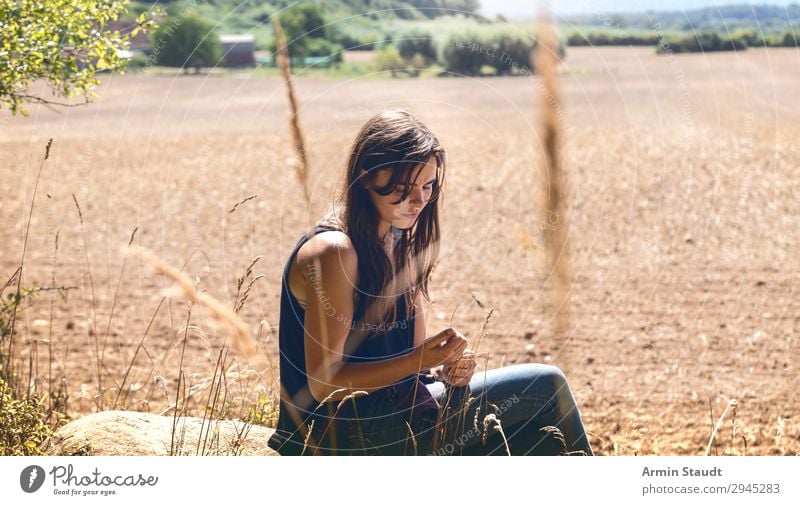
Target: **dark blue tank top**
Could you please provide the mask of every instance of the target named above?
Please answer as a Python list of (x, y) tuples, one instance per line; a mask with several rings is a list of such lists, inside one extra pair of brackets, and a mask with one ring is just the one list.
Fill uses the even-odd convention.
[[(320, 425), (331, 419), (338, 400), (321, 405), (311, 395), (307, 382), (304, 346), (304, 322), (305, 310), (289, 289), (289, 272), (297, 252), (310, 238), (319, 233), (337, 229), (332, 227), (318, 225), (301, 237), (292, 251), (283, 271), (280, 305), (279, 336), (279, 367), (281, 389), (278, 421), (276, 431), (267, 444), (283, 455), (298, 455), (302, 453), (310, 422), (316, 423), (312, 435)], [(414, 348), (414, 310), (408, 315), (404, 295), (398, 295), (396, 303), (397, 315), (394, 322), (386, 327), (371, 331), (363, 341), (355, 345), (351, 342), (345, 342), (345, 362), (382, 360), (408, 353)], [(414, 374), (386, 388), (372, 392), (368, 396), (379, 396), (400, 383), (407, 384), (417, 378), (418, 374)]]

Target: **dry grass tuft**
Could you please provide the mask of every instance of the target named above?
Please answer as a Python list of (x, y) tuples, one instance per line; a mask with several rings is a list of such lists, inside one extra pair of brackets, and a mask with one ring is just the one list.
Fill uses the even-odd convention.
[(207, 309), (215, 320), (231, 327), (230, 341), (233, 348), (246, 357), (252, 357), (256, 349), (256, 342), (246, 324), (240, 319), (236, 313), (211, 296), (206, 293), (199, 292), (188, 277), (177, 269), (169, 265), (145, 248), (134, 246), (129, 250), (142, 260), (152, 265), (155, 269), (175, 282), (180, 289), (181, 295), (188, 300)]

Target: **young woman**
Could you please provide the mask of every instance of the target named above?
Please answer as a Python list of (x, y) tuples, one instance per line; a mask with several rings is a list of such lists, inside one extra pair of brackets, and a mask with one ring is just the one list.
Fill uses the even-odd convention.
[[(547, 453), (547, 433), (540, 428), (554, 425), (563, 433), (567, 450), (592, 454), (574, 400), (559, 368), (535, 364), (510, 366), (473, 375), (476, 366), (465, 337), (450, 327), (428, 338), (422, 299), (429, 300), (428, 279), (438, 255), (440, 236), (438, 212), (445, 172), (445, 153), (434, 134), (407, 111), (390, 108), (367, 121), (355, 138), (337, 205), (299, 240), (290, 255), (283, 272), (279, 330), (281, 394), (278, 427), (268, 444), (282, 454), (506, 454)], [(484, 433), (483, 420), (491, 413), (499, 420), (503, 432)]]

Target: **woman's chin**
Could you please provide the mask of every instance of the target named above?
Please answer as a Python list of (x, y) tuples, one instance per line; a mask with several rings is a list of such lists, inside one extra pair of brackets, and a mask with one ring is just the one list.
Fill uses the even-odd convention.
[(417, 221), (417, 217), (413, 217), (403, 216), (404, 217), (394, 220), (392, 224), (394, 227), (402, 229), (408, 229), (412, 227), (415, 223)]

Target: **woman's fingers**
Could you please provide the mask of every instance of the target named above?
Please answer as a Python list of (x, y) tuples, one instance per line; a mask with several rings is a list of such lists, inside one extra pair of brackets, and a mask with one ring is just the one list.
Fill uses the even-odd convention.
[(442, 347), (443, 358), (442, 363), (447, 364), (455, 363), (467, 347), (467, 338), (460, 334), (458, 334), (446, 342)]
[(424, 342), (424, 348), (428, 350), (434, 349), (439, 346), (444, 342), (449, 339), (455, 336), (455, 330), (450, 329), (446, 329), (431, 337), (427, 338)]
[(474, 371), (476, 367), (474, 365), (467, 363), (463, 364), (456, 364), (449, 367), (451, 373), (465, 373)]
[(474, 373), (476, 366), (475, 360), (466, 359), (462, 359), (451, 365), (446, 365), (443, 369), (443, 377), (447, 383), (457, 387), (461, 387), (467, 385), (470, 381)]
[(462, 355), (468, 343), (466, 338), (459, 334), (455, 337), (454, 337), (445, 344), (446, 347), (452, 345), (452, 349), (449, 350), (443, 363), (446, 364), (454, 364)]
[(471, 378), (465, 377), (460, 377), (456, 378), (453, 378), (447, 382), (453, 386), (460, 387), (461, 387), (465, 386), (469, 384)]
[(453, 369), (474, 370), (477, 366), (477, 362), (470, 355), (466, 354), (462, 354), (460, 357), (452, 362), (445, 365), (448, 368)]

